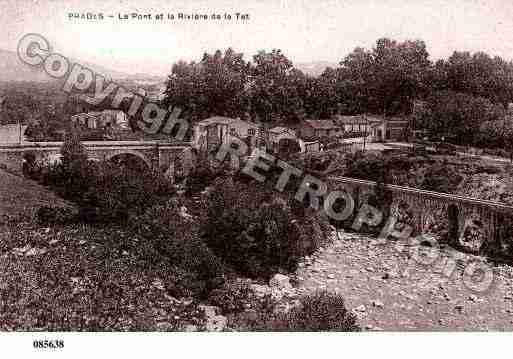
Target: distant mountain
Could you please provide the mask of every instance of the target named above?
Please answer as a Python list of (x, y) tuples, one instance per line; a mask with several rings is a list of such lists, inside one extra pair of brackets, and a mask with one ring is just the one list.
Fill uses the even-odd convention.
[[(0, 81), (21, 81), (44, 82), (54, 81), (54, 79), (45, 73), (41, 67), (32, 67), (22, 62), (18, 57), (16, 52), (3, 50), (0, 49)], [(134, 75), (110, 69), (104, 67), (93, 63), (71, 59), (70, 60), (71, 63), (78, 63), (107, 78), (115, 80), (125, 80), (132, 81), (137, 84), (158, 83), (164, 82), (166, 78), (157, 76), (138, 73)]]
[(336, 63), (324, 61), (318, 61), (316, 62), (300, 63), (296, 63), (295, 62), (294, 67), (302, 71), (307, 74), (314, 76), (318, 76), (322, 74), (327, 67), (330, 67), (335, 68), (339, 65)]
[[(45, 82), (54, 81), (54, 79), (44, 72), (43, 68), (29, 66), (21, 61), (18, 57), (16, 52), (3, 50), (0, 49), (0, 81), (22, 81)], [(160, 86), (166, 81), (166, 77), (151, 75), (140, 73), (130, 74), (114, 70), (89, 62), (70, 59), (71, 63), (78, 63), (108, 78), (115, 80), (121, 80), (133, 82), (135, 85), (144, 86)], [(305, 73), (314, 76), (320, 75), (328, 67), (338, 67), (337, 63), (322, 61), (315, 61), (317, 62), (295, 63), (294, 66)]]
[(20, 81), (43, 82), (47, 82), (53, 79), (42, 70), (28, 65), (20, 60), (15, 52), (0, 50), (0, 81)]

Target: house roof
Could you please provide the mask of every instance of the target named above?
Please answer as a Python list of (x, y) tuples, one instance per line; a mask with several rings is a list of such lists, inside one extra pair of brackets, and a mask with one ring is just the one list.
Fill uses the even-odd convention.
[[(408, 122), (408, 118), (394, 116), (388, 117), (388, 116), (385, 118), (387, 122), (394, 122), (399, 123)], [(382, 122), (383, 120), (383, 116), (377, 115), (366, 115), (367, 119), (371, 122)]]
[(334, 124), (335, 123), (331, 120), (305, 120), (305, 123), (309, 125), (315, 129), (324, 129), (328, 130), (329, 129), (339, 129), (340, 127)]
[(257, 128), (259, 127), (255, 124), (250, 122), (244, 121), (238, 118), (232, 118), (220, 116), (215, 116), (208, 118), (198, 122), (197, 125), (204, 126), (206, 126), (214, 124), (222, 124), (229, 125), (233, 127), (248, 127)]
[(289, 128), (278, 126), (275, 127), (270, 129), (269, 132), (275, 133), (277, 134), (285, 132), (294, 132), (294, 130)]
[(204, 125), (219, 124), (230, 124), (234, 119), (228, 117), (218, 116), (214, 116), (209, 118), (208, 118), (198, 122), (199, 123), (196, 124), (206, 126)]
[(72, 117), (70, 118), (73, 119), (80, 118), (78, 119), (87, 118), (96, 118), (97, 116), (97, 115), (90, 113), (81, 113), (70, 116)]
[(345, 116), (341, 115), (337, 115), (334, 119), (334, 122), (340, 125), (344, 124), (368, 124), (370, 121), (362, 115)]

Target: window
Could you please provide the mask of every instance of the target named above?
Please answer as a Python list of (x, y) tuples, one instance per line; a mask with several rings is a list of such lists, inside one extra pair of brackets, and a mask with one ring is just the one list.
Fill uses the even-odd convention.
[(248, 128), (248, 135), (253, 136), (254, 136), (256, 132), (254, 128), (250, 128), (249, 130)]
[(230, 135), (235, 136), (236, 134), (235, 128), (230, 128)]

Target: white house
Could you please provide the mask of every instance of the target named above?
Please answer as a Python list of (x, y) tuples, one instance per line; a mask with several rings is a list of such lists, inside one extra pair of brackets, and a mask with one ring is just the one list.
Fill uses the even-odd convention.
[(210, 149), (215, 146), (228, 142), (231, 136), (236, 137), (246, 142), (248, 146), (249, 150), (251, 150), (256, 146), (256, 142), (258, 129), (258, 125), (250, 122), (244, 121), (238, 118), (232, 118), (220, 116), (214, 116), (201, 121), (195, 124), (194, 128), (192, 141), (194, 147), (200, 150)]
[(25, 137), (24, 133), (27, 128), (27, 125), (15, 124), (9, 124), (5, 125), (0, 125), (0, 143), (21, 143), (25, 141)]
[(102, 111), (94, 111), (85, 113), (81, 113), (71, 116), (71, 122), (75, 124), (80, 126), (84, 126), (91, 129), (100, 128), (104, 128), (108, 124), (114, 128), (118, 128), (124, 130), (129, 128), (128, 120), (126, 115), (123, 111), (117, 110), (104, 110)]

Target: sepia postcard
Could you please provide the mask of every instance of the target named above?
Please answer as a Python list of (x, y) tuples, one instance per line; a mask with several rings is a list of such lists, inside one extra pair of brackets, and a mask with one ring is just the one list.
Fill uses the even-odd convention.
[[(505, 0), (327, 0), (313, 1), (299, 0), (0, 0), (0, 331), (0, 345), (13, 339), (13, 352), (97, 355), (147, 355), (180, 347), (173, 355), (201, 356), (233, 350), (235, 356), (298, 356), (383, 355), (386, 345), (396, 357), (406, 337), (410, 343), (405, 355), (426, 346), (420, 355), (490, 355), (489, 349), (500, 350), (500, 345), (482, 342), (483, 332), (513, 332), (513, 3)], [(474, 332), (454, 339), (453, 333)]]

